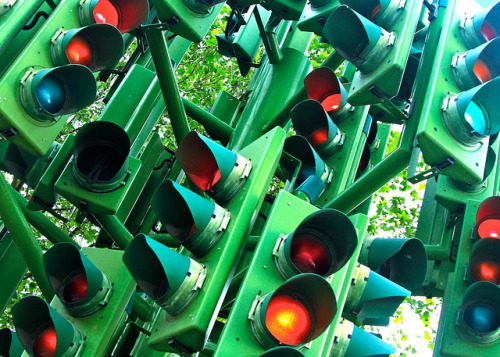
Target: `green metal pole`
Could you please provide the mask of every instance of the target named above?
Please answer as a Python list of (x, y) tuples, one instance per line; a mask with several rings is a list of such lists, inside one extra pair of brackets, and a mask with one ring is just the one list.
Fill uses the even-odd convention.
[(205, 127), (210, 128), (212, 132), (224, 140), (228, 141), (234, 131), (232, 127), (218, 118), (212, 114), (204, 110), (198, 106), (187, 99), (182, 97), (182, 101), (187, 114), (189, 116)]
[(132, 234), (128, 231), (122, 222), (114, 215), (99, 214), (95, 214), (94, 216), (117, 245), (120, 249), (125, 249), (133, 238)]
[(0, 203), (0, 215), (11, 236), (25, 260), (28, 267), (40, 288), (45, 298), (50, 301), (54, 295), (53, 291), (46, 275), (42, 258), (43, 252), (27, 222), (20, 208), (15, 199), (11, 194), (10, 187), (2, 173), (0, 176)]
[(140, 298), (137, 294), (134, 297), (132, 308), (132, 312), (139, 317), (142, 321), (147, 322), (151, 321), (153, 307), (147, 303), (144, 299)]
[(29, 223), (36, 229), (52, 243), (55, 244), (63, 242), (68, 242), (78, 246), (78, 244), (69, 236), (52, 222), (44, 215), (38, 211), (32, 211), (27, 208), (27, 202), (25, 198), (14, 189), (15, 188), (10, 187), (11, 194), (16, 200), (19, 206)]
[(165, 103), (171, 122), (174, 135), (178, 145), (182, 140), (190, 131), (186, 115), (178, 88), (175, 76), (167, 46), (166, 40), (157, 25), (153, 25), (143, 27), (146, 35), (157, 74)]

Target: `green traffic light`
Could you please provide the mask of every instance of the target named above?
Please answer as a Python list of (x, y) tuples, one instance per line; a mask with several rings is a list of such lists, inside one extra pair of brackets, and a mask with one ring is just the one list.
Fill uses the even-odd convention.
[(123, 256), (123, 261), (141, 289), (172, 316), (178, 315), (187, 308), (199, 292), (206, 278), (206, 267), (187, 257), (140, 233), (130, 243)]
[(72, 173), (77, 182), (85, 189), (95, 192), (109, 192), (121, 186), (126, 179), (128, 168), (130, 145), (130, 140), (126, 132), (118, 125), (110, 122), (102, 121), (98, 121), (87, 124), (79, 129), (76, 135), (73, 148)]
[(157, 190), (152, 199), (151, 205), (153, 210), (163, 225), (172, 236), (187, 249), (197, 256), (202, 256), (215, 244), (216, 244), (225, 231), (229, 222), (230, 216), (229, 212), (220, 206), (196, 194), (171, 180), (167, 180), (160, 185)]
[(55, 65), (74, 64), (80, 64), (85, 66), (94, 72), (113, 66), (117, 63), (123, 54), (124, 48), (123, 37), (117, 28), (108, 24), (100, 23), (77, 29), (73, 29), (68, 31), (58, 31), (51, 42), (51, 56)]
[(30, 116), (39, 121), (49, 125), (56, 120), (58, 116), (75, 112), (89, 105), (95, 100), (97, 88), (95, 79), (91, 71), (87, 68), (81, 65), (75, 64), (71, 64), (49, 69), (38, 69), (32, 68), (25, 73), (21, 80), (19, 92), (21, 102), (25, 110)]
[(70, 243), (60, 243), (55, 245), (46, 252), (43, 257), (44, 266), (50, 283), (54, 291), (63, 304), (66, 306), (70, 314), (77, 317), (87, 316), (104, 307), (109, 300), (112, 293), (112, 284), (108, 277), (104, 274), (80, 251), (78, 247)]
[(278, 270), (283, 277), (288, 278), (299, 273), (312, 273), (327, 277), (337, 271), (345, 265), (354, 252), (358, 240), (356, 231), (350, 219), (342, 212), (330, 209), (323, 209), (310, 215), (303, 220), (296, 229), (285, 237), (279, 238), (280, 242), (275, 253), (276, 262)]
[(229, 200), (235, 196), (246, 181), (251, 169), (251, 162), (240, 155), (231, 151), (200, 134), (192, 130), (181, 142), (175, 154), (180, 164), (188, 177), (197, 187), (206, 192), (219, 203), (223, 203)]
[(77, 329), (46, 302), (40, 298), (35, 296), (29, 296), (17, 302), (12, 308), (12, 312), (13, 322), (20, 341), (29, 355), (37, 357), (50, 356), (58, 357), (63, 356), (75, 356), (79, 355), (84, 347), (84, 337), (81, 332)]
[(350, 62), (364, 74), (372, 72), (382, 61), (391, 49), (394, 42), (393, 35), (364, 17), (345, 5), (342, 5), (333, 11), (326, 21), (323, 31), (326, 39), (340, 55)]

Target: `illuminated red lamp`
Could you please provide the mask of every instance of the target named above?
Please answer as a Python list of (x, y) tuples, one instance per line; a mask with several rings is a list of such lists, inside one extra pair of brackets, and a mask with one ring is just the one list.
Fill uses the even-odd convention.
[(223, 203), (231, 199), (240, 189), (246, 181), (249, 175), (251, 168), (251, 162), (240, 155), (229, 150), (192, 130), (180, 143), (175, 155), (184, 171), (193, 184), (212, 197), (219, 203)]
[(112, 285), (108, 277), (101, 272), (75, 245), (68, 243), (59, 243), (50, 248), (43, 256), (44, 265), (47, 276), (52, 287), (57, 296), (66, 307), (71, 315), (76, 317), (87, 316), (104, 307), (109, 300), (112, 290)]
[(337, 311), (336, 297), (330, 284), (323, 278), (315, 274), (305, 273), (290, 278), (274, 291), (258, 299), (250, 313), (251, 327), (254, 336), (264, 348), (280, 345), (300, 346), (313, 340), (325, 331), (330, 324)]
[(331, 116), (334, 121), (344, 119), (350, 112), (352, 107), (347, 102), (348, 93), (347, 92), (332, 69), (325, 67), (321, 67), (314, 70), (307, 75), (304, 80), (304, 85), (308, 98), (320, 102), (325, 111)]
[(469, 48), (473, 48), (493, 39), (497, 37), (500, 33), (500, 2), (498, 2), (489, 7), (475, 13), (470, 14), (466, 14), (465, 18), (462, 19), (460, 29), (464, 40)]
[(80, 22), (85, 25), (89, 25), (95, 23), (102, 23), (109, 24), (119, 29), (121, 33), (128, 32), (139, 26), (147, 20), (149, 13), (149, 6), (147, 0), (85, 0), (80, 3), (79, 10), (79, 14)]
[(483, 201), (479, 206), (476, 216), (476, 231), (480, 239), (481, 238), (494, 238), (498, 239), (500, 236), (500, 196), (492, 196)]
[(54, 326), (50, 326), (41, 332), (35, 340), (33, 344), (33, 353), (35, 357), (50, 357), (54, 356), (56, 352), (57, 342), (57, 335)]
[(470, 280), (474, 282), (479, 281), (488, 281), (498, 285), (500, 282), (500, 240), (492, 238), (483, 238), (475, 243), (470, 254), (468, 271)]
[(326, 277), (334, 273), (344, 266), (352, 255), (357, 245), (357, 233), (350, 219), (342, 212), (330, 209), (322, 209), (310, 215), (303, 220), (294, 231), (287, 235), (280, 235), (274, 252), (276, 265), (281, 275), (286, 278), (302, 273), (312, 273)]

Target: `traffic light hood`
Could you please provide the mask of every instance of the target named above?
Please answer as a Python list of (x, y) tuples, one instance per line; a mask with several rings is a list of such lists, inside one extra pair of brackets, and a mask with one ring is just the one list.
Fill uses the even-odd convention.
[(405, 6), (400, 6), (401, 2), (400, 0), (340, 0), (340, 3), (348, 6), (366, 18), (384, 28), (390, 28), (400, 14), (402, 9)]
[(498, 2), (489, 7), (477, 12), (470, 16), (465, 17), (463, 26), (461, 26), (462, 36), (469, 48), (473, 48), (494, 38), (500, 36), (500, 3)]
[(0, 330), (0, 356), (16, 357), (20, 357), (23, 353), (24, 349), (16, 333), (8, 328), (4, 328)]

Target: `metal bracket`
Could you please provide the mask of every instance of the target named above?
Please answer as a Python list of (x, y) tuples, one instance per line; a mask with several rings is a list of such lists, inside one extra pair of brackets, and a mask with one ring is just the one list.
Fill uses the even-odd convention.
[(446, 160), (439, 164), (430, 168), (430, 169), (423, 172), (415, 176), (407, 178), (407, 180), (413, 184), (415, 184), (427, 179), (434, 177), (439, 174), (442, 173), (442, 170), (452, 165), (455, 161), (455, 159), (449, 156)]
[(369, 91), (379, 99), (380, 99), (380, 103), (384, 108), (388, 114), (397, 119), (404, 120), (408, 119), (408, 115), (407, 111), (403, 111), (398, 108), (388, 97), (375, 86), (373, 84), (369, 86)]
[(11, 128), (0, 131), (0, 140), (8, 140), (9, 138), (18, 134), (18, 130), (14, 127), (11, 127)]
[(191, 356), (191, 355), (197, 351), (195, 351), (180, 343), (173, 338), (171, 336), (168, 341), (169, 346), (170, 346), (180, 352), (180, 355), (186, 357)]

